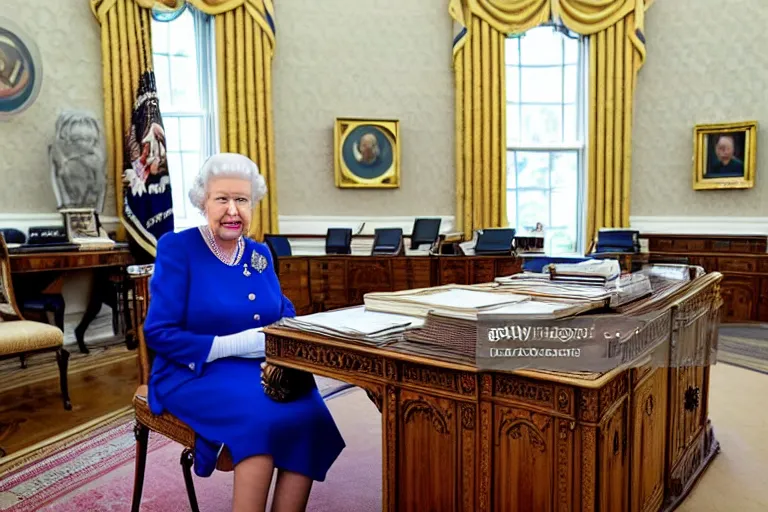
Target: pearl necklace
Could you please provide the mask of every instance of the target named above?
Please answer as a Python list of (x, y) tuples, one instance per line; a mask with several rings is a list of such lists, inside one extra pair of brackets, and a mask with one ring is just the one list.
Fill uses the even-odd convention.
[(245, 244), (243, 237), (241, 235), (239, 238), (235, 249), (231, 255), (225, 255), (219, 247), (215, 240), (213, 233), (209, 226), (200, 226), (199, 229), (208, 247), (218, 259), (228, 266), (234, 266), (238, 264), (244, 252)]

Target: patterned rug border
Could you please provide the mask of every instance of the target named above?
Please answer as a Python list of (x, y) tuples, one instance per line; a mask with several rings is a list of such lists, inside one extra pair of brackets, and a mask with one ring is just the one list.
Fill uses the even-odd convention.
[[(768, 375), (768, 339), (764, 339), (760, 337), (753, 337), (741, 335), (726, 334), (722, 331), (726, 330), (721, 328), (718, 345), (717, 363), (720, 363)], [(759, 335), (761, 330), (765, 330), (768, 335), (768, 326), (760, 324), (739, 326), (746, 329), (755, 330), (755, 335)], [(764, 342), (765, 346), (760, 346)], [(756, 350), (755, 346), (759, 346)]]
[[(132, 407), (127, 411), (123, 411), (101, 424), (72, 435), (73, 439), (66, 439), (30, 454), (30, 456), (14, 464), (14, 469), (6, 473), (0, 483), (0, 510), (7, 512), (18, 512), (37, 509), (91, 482), (129, 462), (135, 457), (135, 442), (133, 438), (133, 411)], [(148, 451), (150, 453), (174, 442), (162, 436), (150, 435)], [(71, 464), (79, 458), (96, 458), (92, 463), (73, 468)], [(131, 439), (125, 446), (114, 446), (114, 442), (127, 437)], [(56, 479), (53, 483), (48, 484), (45, 477), (41, 483), (40, 476), (49, 473), (46, 477)], [(111, 446), (115, 447), (113, 452), (105, 454), (98, 452), (106, 450)], [(29, 492), (29, 496), (23, 497), (18, 492)], [(96, 453), (87, 453), (92, 450)]]
[(0, 460), (0, 475), (4, 481), (6, 476), (21, 466), (33, 464), (45, 458), (58, 451), (66, 449), (90, 437), (100, 430), (106, 430), (116, 427), (125, 422), (126, 418), (133, 418), (133, 406), (126, 406), (117, 410), (63, 432), (20, 450), (9, 454)]

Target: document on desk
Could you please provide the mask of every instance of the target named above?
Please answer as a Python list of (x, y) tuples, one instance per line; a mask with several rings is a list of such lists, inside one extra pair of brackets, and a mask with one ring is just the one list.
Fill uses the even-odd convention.
[(395, 314), (402, 314), (426, 317), (430, 312), (456, 318), (475, 319), (479, 311), (498, 308), (510, 304), (522, 302), (529, 300), (529, 296), (511, 293), (500, 293), (489, 290), (471, 289), (467, 287), (450, 286), (411, 291), (389, 293), (385, 292), (366, 294), (364, 300), (367, 309)]
[(279, 325), (307, 332), (333, 336), (360, 342), (377, 345), (385, 344), (400, 338), (406, 329), (421, 327), (423, 323), (423, 318), (367, 310), (364, 305), (290, 318), (284, 318), (280, 321)]

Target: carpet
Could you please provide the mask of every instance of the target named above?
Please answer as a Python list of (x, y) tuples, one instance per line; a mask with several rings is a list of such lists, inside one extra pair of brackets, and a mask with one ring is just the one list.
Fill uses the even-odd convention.
[[(135, 448), (132, 413), (128, 410), (82, 432), (75, 434), (0, 468), (0, 511), (9, 512), (43, 511), (48, 512), (71, 512), (87, 510), (93, 512), (129, 510), (132, 496)], [(348, 445), (329, 472), (325, 482), (314, 484), (307, 510), (313, 512), (364, 512), (381, 510), (381, 416), (362, 389), (354, 388), (344, 390), (336, 387), (327, 398), (329, 408)], [(150, 434), (142, 507), (143, 512), (172, 512), (190, 510), (179, 461), (181, 446), (161, 436)], [(233, 473), (216, 472), (209, 478), (194, 477), (200, 509), (209, 512), (231, 510)]]
[[(59, 375), (55, 352), (46, 352), (27, 356), (27, 368), (21, 368), (19, 358), (13, 358), (0, 361), (0, 392), (31, 384), (49, 379), (58, 379)], [(116, 363), (127, 359), (136, 358), (137, 354), (135, 350), (128, 350), (123, 340), (114, 338), (95, 342), (88, 341), (89, 354), (84, 354), (79, 351), (76, 345), (66, 347), (70, 354), (68, 375)]]
[(724, 363), (768, 374), (768, 324), (749, 324), (747, 325), (721, 325), (718, 346), (717, 359), (718, 363)]

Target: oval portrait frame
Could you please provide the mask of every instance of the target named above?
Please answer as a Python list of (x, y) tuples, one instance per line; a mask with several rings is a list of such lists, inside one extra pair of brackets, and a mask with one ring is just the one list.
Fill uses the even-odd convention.
[(28, 109), (38, 98), (43, 78), (43, 69), (42, 58), (38, 47), (28, 34), (10, 19), (0, 16), (0, 42), (13, 47), (20, 55), (22, 64), (31, 75), (28, 82), (17, 92), (7, 96), (0, 92), (0, 121), (8, 120)]
[[(351, 118), (336, 118), (334, 134), (334, 159), (335, 185), (340, 188), (399, 188), (400, 184), (399, 120)], [(361, 161), (358, 146), (359, 141), (366, 135), (373, 135), (377, 143), (377, 154), (375, 159), (370, 162)]]

